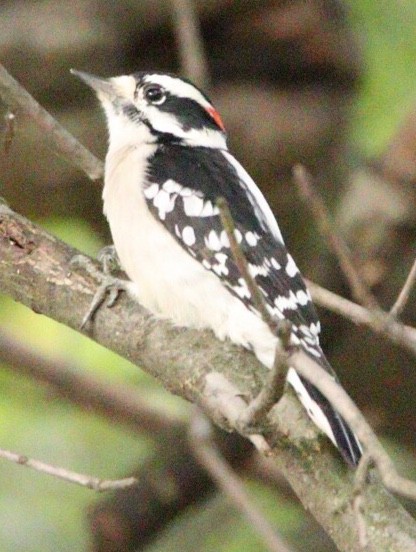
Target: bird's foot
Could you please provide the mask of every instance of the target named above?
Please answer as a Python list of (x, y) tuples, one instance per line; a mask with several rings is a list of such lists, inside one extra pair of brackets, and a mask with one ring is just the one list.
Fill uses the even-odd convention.
[(99, 253), (97, 257), (102, 267), (102, 271), (98, 270), (88, 257), (81, 255), (77, 255), (71, 260), (71, 264), (82, 268), (95, 279), (100, 283), (92, 300), (88, 310), (83, 318), (80, 329), (84, 329), (89, 323), (93, 321), (95, 314), (104, 302), (108, 295), (106, 307), (110, 308), (114, 305), (121, 291), (128, 291), (130, 282), (113, 276), (112, 273), (120, 269), (120, 263), (116, 252), (114, 246), (105, 246)]

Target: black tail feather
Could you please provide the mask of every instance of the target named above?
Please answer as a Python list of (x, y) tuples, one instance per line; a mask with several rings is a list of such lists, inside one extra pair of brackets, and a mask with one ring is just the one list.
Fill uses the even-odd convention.
[(299, 376), (305, 388), (312, 399), (319, 405), (326, 417), (331, 428), (338, 448), (342, 456), (350, 467), (356, 467), (361, 459), (362, 451), (359, 441), (350, 428), (322, 393), (308, 381), (301, 376)]

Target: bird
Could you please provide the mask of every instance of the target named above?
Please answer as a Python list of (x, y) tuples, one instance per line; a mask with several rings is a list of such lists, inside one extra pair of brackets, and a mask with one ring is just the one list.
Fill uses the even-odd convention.
[[(233, 257), (228, 236), (222, 225), (217, 198), (226, 199), (235, 226), (234, 235), (247, 260), (249, 271), (264, 298), (268, 311), (275, 322), (290, 321), (291, 343), (301, 349), (335, 378), (335, 374), (320, 346), (319, 337), (321, 326), (309, 292), (293, 258), (287, 249), (276, 219), (262, 192), (228, 148), (224, 123), (208, 96), (190, 81), (170, 73), (140, 71), (133, 74), (104, 78), (80, 71), (71, 71), (94, 90), (106, 114), (109, 138), (103, 192), (103, 210), (109, 224), (116, 253), (122, 267), (129, 279), (129, 290), (137, 301), (155, 315), (182, 327), (212, 330), (219, 340), (227, 339), (252, 351), (263, 365), (271, 369), (279, 339), (256, 309), (251, 292)], [(290, 367), (287, 378), (313, 422), (324, 432), (339, 450), (346, 463), (352, 467), (358, 465), (362, 452), (360, 442), (342, 417), (316, 387)]]

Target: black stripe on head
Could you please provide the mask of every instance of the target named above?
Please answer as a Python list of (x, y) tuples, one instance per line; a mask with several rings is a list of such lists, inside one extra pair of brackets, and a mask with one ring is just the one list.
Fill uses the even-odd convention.
[(203, 128), (207, 128), (215, 131), (222, 130), (217, 124), (210, 114), (196, 101), (190, 98), (174, 96), (168, 92), (166, 100), (162, 105), (158, 106), (161, 111), (172, 114), (179, 122), (183, 130), (186, 131), (193, 129), (199, 130)]
[[(205, 128), (212, 130), (224, 132), (224, 128), (219, 116), (212, 106), (212, 110), (216, 117), (212, 114), (197, 101), (189, 97), (177, 96), (165, 87), (166, 100), (157, 106), (160, 110), (173, 115), (179, 122), (185, 132), (194, 129), (198, 130)], [(180, 77), (174, 74), (156, 71), (151, 73), (147, 72), (137, 72), (132, 75), (135, 79), (137, 84), (136, 91), (140, 88), (152, 84), (152, 80), (147, 77), (157, 75), (166, 76), (180, 81), (189, 85), (199, 92), (211, 107), (212, 103), (208, 96), (188, 79)], [(160, 84), (155, 81), (155, 85)]]

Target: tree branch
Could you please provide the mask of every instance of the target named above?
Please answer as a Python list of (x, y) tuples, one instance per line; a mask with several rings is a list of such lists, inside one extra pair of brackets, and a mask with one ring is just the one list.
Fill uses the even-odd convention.
[(366, 326), (376, 333), (384, 336), (394, 343), (402, 347), (416, 356), (416, 329), (398, 322), (389, 314), (382, 311), (371, 311), (320, 286), (312, 281), (305, 279), (312, 296), (314, 302), (319, 305), (335, 313), (340, 315), (356, 324)]
[(180, 58), (182, 72), (203, 90), (208, 90), (210, 87), (210, 79), (208, 63), (200, 28), (196, 4), (193, 0), (171, 0), (175, 35)]
[(53, 147), (54, 150), (66, 159), (86, 173), (91, 180), (96, 180), (102, 178), (103, 174), (103, 163), (98, 159), (78, 141), (47, 112), (7, 71), (0, 63), (0, 96), (4, 102), (13, 111), (15, 118), (22, 114), (32, 119), (39, 128), (41, 136), (44, 136)]
[(35, 459), (0, 448), (0, 457), (14, 463), (31, 468), (39, 472), (88, 488), (99, 492), (118, 489), (124, 489), (136, 484), (138, 479), (132, 477), (116, 480), (106, 480), (72, 471), (61, 467), (51, 465)]
[(197, 410), (191, 420), (190, 431), (190, 443), (195, 457), (215, 481), (217, 485), (247, 520), (252, 528), (256, 532), (270, 552), (291, 552), (287, 545), (257, 507), (253, 504), (246, 492), (240, 478), (224, 459), (213, 441), (211, 424), (201, 411)]
[[(112, 309), (100, 309), (97, 313), (91, 335), (96, 341), (134, 362), (158, 379), (169, 390), (193, 402), (199, 403), (203, 401), (206, 376), (214, 371), (222, 373), (239, 391), (240, 396), (252, 397), (258, 394), (267, 378), (267, 371), (251, 354), (227, 342), (221, 343), (208, 331), (201, 332), (173, 327), (168, 321), (157, 320), (132, 300), (124, 295)], [(33, 309), (77, 330), (95, 291), (96, 284), (90, 276), (72, 267), (69, 260), (78, 252), (14, 212), (0, 203), (0, 290)], [(318, 447), (315, 431), (295, 398), (287, 393), (269, 414), (270, 428), (267, 440), (272, 444), (276, 463), (302, 501), (332, 537), (341, 550), (358, 551), (355, 514), (350, 504), (352, 474), (341, 467), (338, 458), (329, 445), (322, 447), (319, 455), (312, 452)], [(388, 495), (380, 484), (374, 483), (365, 491), (366, 509), (365, 519), (369, 526), (369, 550), (379, 552), (395, 550), (410, 552), (414, 549), (416, 541), (416, 524), (395, 499)]]
[(392, 461), (383, 448), (372, 430), (357, 407), (342, 388), (329, 373), (322, 368), (302, 351), (298, 351), (290, 356), (289, 361), (296, 371), (307, 379), (324, 394), (351, 427), (366, 450), (378, 468), (384, 484), (389, 490), (407, 498), (416, 500), (416, 482), (404, 478), (398, 475)]
[(396, 318), (400, 316), (406, 305), (409, 299), (410, 294), (415, 284), (416, 280), (416, 260), (415, 260), (410, 270), (403, 286), (395, 302), (390, 311), (390, 315)]
[(330, 248), (335, 254), (338, 259), (341, 268), (350, 286), (352, 294), (359, 303), (371, 310), (378, 310), (379, 308), (377, 301), (354, 263), (348, 246), (339, 234), (322, 199), (313, 185), (311, 176), (303, 165), (296, 165), (293, 171), (294, 179), (300, 192), (301, 197), (307, 204), (311, 210), (321, 233), (326, 240)]

